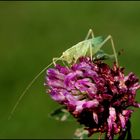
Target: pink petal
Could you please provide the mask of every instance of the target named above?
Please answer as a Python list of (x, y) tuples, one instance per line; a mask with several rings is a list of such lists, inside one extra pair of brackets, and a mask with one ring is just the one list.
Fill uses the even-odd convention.
[(124, 128), (126, 124), (126, 122), (125, 117), (121, 114), (119, 114), (119, 118), (121, 123), (122, 128)]
[(99, 103), (95, 98), (94, 100), (88, 101), (83, 104), (83, 107), (86, 108), (96, 107), (100, 104)]
[(98, 117), (96, 113), (94, 111), (93, 113), (93, 118), (96, 123), (97, 125), (98, 123)]
[(115, 108), (111, 107), (109, 109), (109, 116), (107, 120), (108, 124), (108, 130), (109, 136), (111, 132), (116, 119), (116, 113)]

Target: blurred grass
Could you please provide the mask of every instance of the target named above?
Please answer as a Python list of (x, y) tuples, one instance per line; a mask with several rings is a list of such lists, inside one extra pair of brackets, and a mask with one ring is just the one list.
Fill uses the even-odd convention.
[[(60, 56), (63, 51), (80, 41), (84, 39), (90, 27), (94, 29), (95, 35), (102, 35), (105, 37), (110, 34), (113, 36), (117, 51), (124, 49), (123, 55), (119, 57), (119, 63), (126, 68), (126, 73), (132, 71), (140, 77), (140, 71), (139, 62), (140, 58), (139, 54), (140, 48), (140, 15), (139, 17), (140, 2), (125, 1), (113, 2), (82, 2), (52, 2), (46, 1), (38, 2), (8, 1), (1, 1), (0, 4), (0, 81), (0, 138), (71, 138), (75, 129), (78, 125), (78, 123), (72, 122), (66, 122), (64, 123), (51, 120), (47, 117), (49, 112), (58, 105), (58, 104), (51, 100), (49, 96), (45, 93), (45, 89), (43, 85), (44, 79), (44, 73), (34, 84), (20, 103), (13, 117), (9, 122), (7, 119), (9, 114), (13, 106), (24, 89), (32, 78), (43, 68), (51, 62), (53, 57)], [(133, 138), (140, 138), (139, 133), (140, 124), (139, 120), (140, 112), (138, 109), (132, 116), (131, 120), (132, 122)], [(140, 92), (138, 92), (137, 100), (140, 100)], [(106, 48), (108, 52), (112, 48)]]

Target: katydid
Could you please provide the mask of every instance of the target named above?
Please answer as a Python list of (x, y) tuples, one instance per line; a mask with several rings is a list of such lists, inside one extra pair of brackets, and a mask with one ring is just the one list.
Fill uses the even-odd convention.
[[(102, 46), (109, 40), (111, 41), (111, 43), (113, 51), (115, 58), (116, 63), (118, 64), (117, 56), (116, 53), (113, 40), (111, 35), (109, 35), (104, 41), (101, 36), (95, 37), (94, 36), (93, 31), (90, 29), (85, 40), (80, 42), (79, 43), (75, 45), (63, 52), (61, 56), (58, 58), (53, 58), (53, 63), (56, 64), (54, 63), (58, 60), (66, 61), (69, 65), (70, 64), (77, 61), (79, 57), (84, 56), (89, 56), (91, 59), (92, 61), (92, 58), (97, 52), (101, 50)], [(90, 39), (88, 39), (91, 34), (92, 38)]]
[[(66, 63), (71, 64), (76, 63), (76, 62), (79, 58), (83, 56), (87, 56), (91, 58), (91, 60), (93, 59), (95, 55), (99, 52), (105, 43), (109, 40), (111, 41), (111, 44), (115, 58), (116, 64), (118, 65), (117, 55), (115, 49), (113, 40), (111, 35), (108, 35), (103, 41), (103, 38), (101, 36), (95, 37), (94, 36), (92, 29), (90, 29), (84, 41), (82, 41), (75, 45), (63, 52), (61, 56), (57, 58), (53, 58), (53, 62), (48, 65), (37, 75), (36, 76), (28, 85), (18, 99), (12, 110), (8, 119), (10, 119), (17, 107), (19, 103), (23, 97), (32, 85), (45, 70), (47, 70), (47, 68), (54, 64), (59, 60)], [(91, 37), (91, 38), (88, 37), (92, 36)]]

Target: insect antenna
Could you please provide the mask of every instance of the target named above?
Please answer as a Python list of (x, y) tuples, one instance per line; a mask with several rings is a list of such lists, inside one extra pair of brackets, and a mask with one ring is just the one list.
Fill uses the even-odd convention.
[[(27, 86), (20, 96), (19, 97), (17, 101), (13, 107), (8, 118), (9, 121), (12, 117), (12, 116), (14, 113), (17, 107), (24, 96), (33, 84), (39, 77), (40, 75), (41, 77), (41, 73), (42, 75), (44, 71), (48, 69), (46, 68), (48, 68), (55, 63), (53, 62), (51, 63), (45, 67), (45, 68), (40, 71), (42, 72), (39, 72)], [(56, 58), (55, 62), (58, 61), (61, 57), (57, 59)]]

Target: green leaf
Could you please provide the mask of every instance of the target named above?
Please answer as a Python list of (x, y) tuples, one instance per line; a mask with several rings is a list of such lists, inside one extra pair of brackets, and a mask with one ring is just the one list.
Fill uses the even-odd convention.
[(77, 128), (74, 134), (73, 140), (74, 139), (87, 139), (88, 137), (89, 132), (88, 131), (83, 128), (85, 127), (80, 127), (82, 128)]
[(56, 120), (61, 121), (73, 121), (74, 119), (74, 118), (67, 110), (65, 106), (62, 106), (56, 109), (52, 112), (50, 113), (49, 117), (50, 117)]

